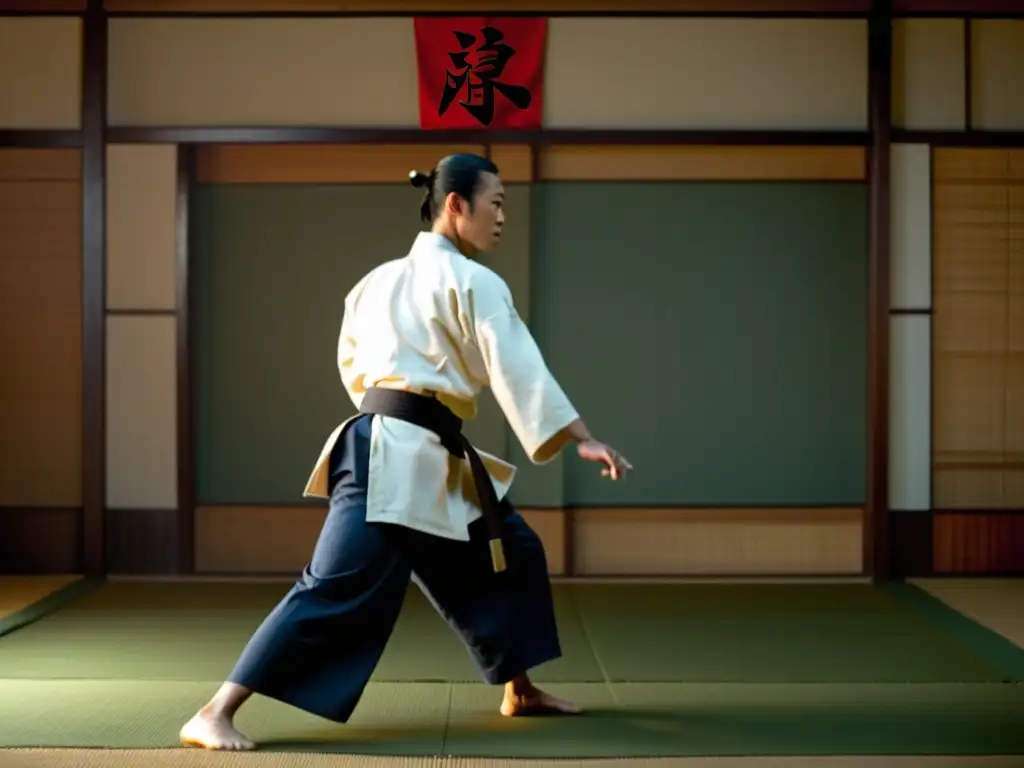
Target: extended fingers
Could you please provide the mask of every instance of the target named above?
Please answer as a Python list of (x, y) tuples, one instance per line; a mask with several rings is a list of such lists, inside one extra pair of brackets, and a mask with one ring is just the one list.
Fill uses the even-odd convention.
[(613, 450), (610, 453), (610, 459), (619, 469), (628, 471), (633, 469), (632, 465), (623, 455)]
[(606, 467), (602, 472), (602, 476), (610, 476), (613, 480), (617, 480), (625, 476), (625, 474), (633, 469), (632, 464), (615, 451), (609, 449), (603, 457)]

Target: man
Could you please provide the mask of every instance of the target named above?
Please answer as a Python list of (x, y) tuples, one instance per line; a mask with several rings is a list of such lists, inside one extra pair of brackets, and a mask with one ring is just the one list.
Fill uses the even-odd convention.
[(220, 690), (180, 731), (183, 744), (221, 750), (253, 749), (254, 744), (233, 726), (235, 712), (255, 691), (339, 723), (348, 721), (378, 661), (398, 617), (409, 579), (413, 579), (468, 647), (486, 683), (504, 685), (503, 716), (580, 712), (578, 706), (555, 699), (532, 685), (527, 670), (561, 656), (544, 551), (538, 538), (506, 498), (516, 468), (496, 457), (477, 452), (461, 434), (461, 420), (474, 417), (481, 387), (489, 386), (532, 462), (549, 463), (568, 442), (575, 442), (580, 457), (603, 465), (602, 473), (616, 480), (633, 469), (627, 460), (593, 437), (549, 371), (526, 325), (518, 318), (507, 283), (473, 258), (498, 246), (504, 222), (504, 190), (493, 162), (474, 155), (451, 155), (428, 175), (412, 173), (412, 184), (427, 189), (420, 215), (433, 229), (418, 236), (408, 256), (382, 264), (363, 278), (346, 298), (337, 358), (342, 382), (360, 413), (339, 426), (328, 438), (305, 489), (305, 495), (330, 499), (330, 508), (311, 560), (294, 586), (260, 626)]

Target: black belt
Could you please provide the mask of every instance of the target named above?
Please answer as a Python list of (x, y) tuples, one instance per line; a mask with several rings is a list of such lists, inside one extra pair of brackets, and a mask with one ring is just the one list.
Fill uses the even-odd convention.
[(451, 455), (461, 459), (468, 457), (475, 485), (490, 538), (490, 553), (495, 573), (507, 569), (501, 538), (501, 508), (489, 475), (478, 453), (462, 433), (462, 420), (436, 398), (399, 390), (375, 387), (367, 390), (359, 409), (362, 413), (379, 415), (402, 420), (433, 432)]

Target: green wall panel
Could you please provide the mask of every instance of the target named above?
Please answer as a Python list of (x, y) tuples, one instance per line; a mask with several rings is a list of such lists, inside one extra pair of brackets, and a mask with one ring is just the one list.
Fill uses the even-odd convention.
[(863, 503), (865, 486), (867, 188), (861, 183), (546, 183), (533, 191), (532, 325), (551, 366), (595, 434), (630, 456), (637, 469), (625, 483), (612, 483), (575, 457), (565, 460), (564, 503), (568, 505), (810, 505)]
[[(866, 231), (866, 187), (858, 184), (557, 184), (509, 186), (507, 241), (487, 262), (507, 279), (551, 366), (594, 430), (633, 458), (639, 469), (625, 484), (611, 484), (571, 454), (545, 467), (530, 466), (489, 392), (484, 394), (480, 417), (465, 430), (484, 449), (507, 457), (522, 467), (512, 496), (520, 506), (627, 504), (793, 504), (860, 503), (863, 499)], [(421, 226), (417, 218), (420, 193), (402, 185), (203, 185), (192, 196), (198, 502), (295, 504), (323, 441), (334, 425), (354, 412), (337, 377), (335, 351), (344, 297), (353, 284), (377, 263), (404, 255)]]
[[(355, 412), (342, 387), (336, 365), (336, 349), (346, 293), (368, 270), (389, 259), (403, 257), (422, 227), (418, 215), (422, 193), (405, 185), (202, 185), (193, 191), (191, 214), (195, 338), (197, 499), (201, 503), (300, 504), (301, 492), (324, 441), (335, 425)], [(494, 267), (507, 274), (511, 288), (522, 295), (529, 286), (529, 190), (523, 186), (509, 188), (510, 223), (505, 245), (494, 258)], [(484, 396), (478, 418), (466, 426), (466, 433), (484, 449), (503, 456), (508, 448), (503, 416), (489, 392)]]

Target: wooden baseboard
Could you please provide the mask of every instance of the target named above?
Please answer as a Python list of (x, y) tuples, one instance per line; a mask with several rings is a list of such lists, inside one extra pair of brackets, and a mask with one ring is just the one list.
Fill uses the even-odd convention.
[(863, 572), (863, 510), (854, 507), (780, 508), (580, 508), (573, 510), (573, 575), (596, 577), (637, 576), (676, 577), (860, 576)]
[(0, 574), (70, 574), (81, 573), (83, 568), (82, 537), (82, 508), (58, 508), (0, 507)]
[[(271, 506), (204, 506), (197, 509), (195, 525), (196, 536), (195, 549), (196, 573), (205, 574), (293, 574), (298, 572), (308, 560), (326, 513), (326, 506), (277, 507)], [(551, 575), (565, 574), (566, 563), (563, 513), (559, 511), (534, 511), (523, 509), (521, 513), (544, 543)]]
[(891, 510), (889, 517), (889, 573), (891, 578), (899, 580), (908, 578), (932, 576), (934, 572), (933, 561), (933, 529), (934, 517), (931, 511), (907, 511)]
[(155, 575), (177, 574), (181, 572), (178, 519), (179, 515), (177, 509), (107, 509), (106, 514), (106, 545), (107, 573), (112, 574)]
[(935, 575), (1024, 575), (1024, 508), (997, 510), (947, 510), (934, 512), (932, 556)]
[[(765, 577), (855, 575), (850, 551), (858, 510), (522, 510), (524, 515), (545, 543), (552, 575), (602, 578), (733, 576)], [(944, 576), (1003, 576), (1024, 574), (1024, 510), (894, 511), (890, 513), (890, 575), (896, 579)], [(322, 521), (323, 508), (208, 507), (197, 510), (196, 572), (203, 574), (247, 573), (254, 575), (290, 574), (306, 556)], [(59, 574), (83, 571), (81, 508), (0, 507), (0, 574)], [(106, 510), (107, 574), (126, 576), (181, 575), (178, 510)], [(702, 541), (745, 541), (769, 533), (793, 550), (786, 562), (777, 559), (759, 570), (755, 552), (731, 569), (711, 568), (686, 554)], [(823, 544), (836, 549), (828, 563), (807, 559), (803, 554)], [(649, 551), (653, 541), (660, 543), (660, 554)], [(660, 563), (670, 555), (680, 562)], [(631, 556), (633, 549), (649, 554)]]
[[(543, 542), (552, 576), (606, 577), (751, 576), (854, 576), (862, 574), (862, 511), (858, 508), (785, 509), (537, 509), (523, 508), (519, 510)], [(308, 559), (326, 512), (324, 507), (222, 506), (202, 506), (196, 512), (196, 572), (204, 574), (251, 574), (296, 573)]]
[(948, 576), (1024, 576), (1024, 509), (979, 510), (890, 511), (890, 572), (893, 579)]

